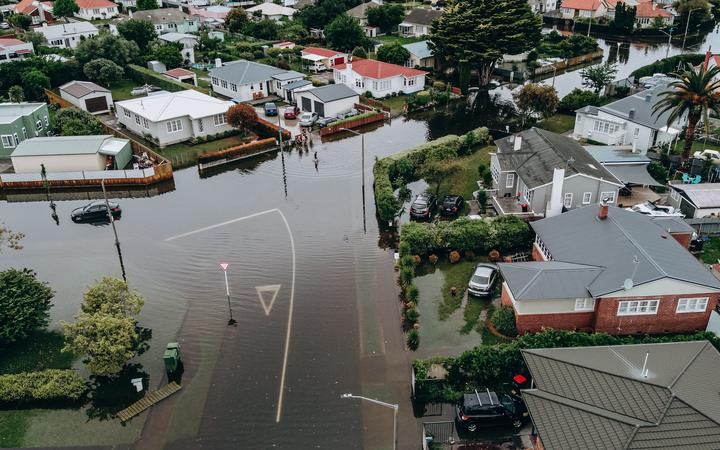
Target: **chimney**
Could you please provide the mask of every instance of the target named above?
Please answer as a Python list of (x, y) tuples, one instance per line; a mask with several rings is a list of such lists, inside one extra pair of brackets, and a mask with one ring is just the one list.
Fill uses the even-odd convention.
[(514, 143), (514, 147), (513, 150), (516, 151), (520, 150), (522, 145), (522, 136), (518, 135), (515, 135)]
[(629, 110), (628, 114), (628, 118), (630, 119), (634, 119), (635, 115), (635, 111), (636, 112), (634, 108), (633, 108)]
[(607, 219), (608, 215), (609, 207), (607, 203), (606, 203), (604, 199), (601, 199), (601, 202), (599, 208), (598, 215), (598, 219), (603, 220)]
[(215, 67), (218, 68), (222, 66), (222, 62), (221, 58), (215, 58)]
[(652, 10), (655, 11), (657, 6), (654, 2), (653, 0), (652, 5)]
[(546, 210), (546, 217), (550, 217), (562, 214), (563, 204), (563, 187), (565, 175), (565, 170), (562, 168), (555, 168), (553, 172), (553, 177), (550, 201), (548, 203)]
[(48, 26), (47, 22), (43, 22), (42, 25), (42, 27), (48, 27)]

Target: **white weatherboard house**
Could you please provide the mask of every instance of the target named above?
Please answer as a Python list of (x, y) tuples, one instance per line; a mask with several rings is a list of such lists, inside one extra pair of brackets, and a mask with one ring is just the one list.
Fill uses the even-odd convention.
[(666, 83), (661, 83), (654, 87), (640, 92), (601, 107), (588, 106), (577, 110), (573, 136), (576, 140), (582, 138), (608, 145), (630, 145), (638, 151), (643, 152), (661, 143), (673, 141), (682, 129), (684, 117), (667, 127), (667, 119), (670, 113), (669, 111), (659, 115), (653, 114), (653, 107), (662, 98), (660, 94), (670, 89)]
[(262, 19), (269, 19), (278, 22), (282, 20), (290, 20), (297, 11), (298, 10), (273, 3), (262, 3), (246, 10), (248, 16), (252, 18), (258, 16)]
[(113, 104), (112, 96), (110, 90), (91, 82), (85, 81), (71, 81), (59, 87), (61, 97), (81, 109), (94, 114), (100, 114), (109, 112)]
[(244, 60), (237, 60), (210, 70), (209, 74), (214, 92), (240, 102), (258, 100), (273, 94), (286, 98), (285, 86), (293, 82), (303, 80), (304, 75), (298, 72), (285, 70), (272, 66)]
[(92, 135), (90, 136), (70, 136), (38, 137), (29, 139), (21, 142), (11, 155), (11, 159), (15, 173), (40, 173), (43, 165), (48, 173), (57, 172), (90, 171), (123, 169), (131, 162), (132, 152), (129, 140), (117, 138), (109, 135)]
[(233, 102), (219, 100), (194, 90), (183, 91), (161, 94), (118, 102), (115, 104), (118, 121), (128, 129), (140, 135), (148, 134), (157, 140), (160, 146), (164, 146), (189, 140), (199, 136), (213, 135), (231, 130), (231, 126), (227, 124), (225, 114)]
[(429, 34), (433, 21), (437, 19), (442, 15), (442, 11), (427, 9), (417, 8), (412, 10), (398, 26), (398, 32), (401, 36), (410, 37), (421, 37)]
[(118, 16), (119, 15), (118, 6), (114, 3), (108, 0), (77, 0), (76, 2), (80, 10), (74, 16), (87, 20), (93, 20), (106, 19)]
[(5, 62), (23, 59), (27, 56), (32, 56), (34, 52), (34, 48), (31, 42), (26, 43), (14, 38), (0, 38), (0, 63)]
[(82, 39), (98, 35), (100, 30), (91, 23), (87, 22), (72, 22), (70, 23), (64, 23), (57, 25), (47, 26), (45, 22), (42, 27), (35, 28), (34, 31), (41, 33), (46, 38), (47, 42), (50, 47), (65, 48), (75, 49)]
[(359, 100), (359, 94), (344, 84), (332, 84), (315, 88), (297, 90), (294, 94), (297, 105), (304, 111), (317, 113), (320, 117), (335, 117), (342, 113), (350, 111)]
[(172, 32), (183, 33), (194, 33), (198, 32), (200, 23), (199, 19), (190, 16), (177, 8), (164, 8), (160, 9), (138, 11), (132, 14), (132, 18), (151, 22), (154, 26), (157, 34), (159, 35)]
[(362, 94), (369, 91), (374, 97), (381, 98), (388, 96), (394, 93), (401, 93), (410, 94), (424, 90), (426, 72), (393, 64), (367, 59), (355, 59), (351, 62), (335, 66), (333, 75), (335, 82), (345, 84), (358, 93)]

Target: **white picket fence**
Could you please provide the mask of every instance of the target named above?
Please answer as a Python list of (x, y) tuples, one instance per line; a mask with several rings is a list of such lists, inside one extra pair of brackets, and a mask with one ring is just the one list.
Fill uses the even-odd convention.
[[(117, 170), (97, 171), (84, 171), (62, 172), (47, 172), (47, 181), (74, 180), (91, 180), (114, 179), (147, 178), (155, 175), (154, 167), (144, 169)], [(4, 174), (0, 175), (0, 181), (5, 183), (43, 181), (40, 173), (14, 173), (12, 174)]]

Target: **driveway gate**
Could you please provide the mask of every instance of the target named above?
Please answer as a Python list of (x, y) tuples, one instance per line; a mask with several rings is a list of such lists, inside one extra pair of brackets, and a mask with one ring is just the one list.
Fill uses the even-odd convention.
[(455, 443), (455, 433), (454, 422), (450, 421), (441, 421), (437, 422), (423, 422), (423, 450), (429, 450), (432, 443), (436, 446), (439, 444), (444, 448), (450, 448), (451, 444)]

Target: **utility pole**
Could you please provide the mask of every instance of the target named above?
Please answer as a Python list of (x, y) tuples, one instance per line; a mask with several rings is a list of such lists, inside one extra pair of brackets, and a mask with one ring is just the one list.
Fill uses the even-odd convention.
[(686, 24), (686, 27), (683, 39), (682, 45), (681, 54), (684, 54), (687, 35), (692, 12), (697, 10), (701, 10), (703, 8), (696, 8), (688, 11), (688, 16)]
[(342, 131), (346, 131), (352, 133), (361, 137), (361, 153), (362, 187), (363, 218), (364, 232), (367, 233), (366, 222), (366, 209), (365, 186), (365, 155), (364, 134), (347, 128), (341, 128)]
[(279, 146), (281, 157), (282, 166), (283, 172), (283, 180), (285, 197), (287, 198), (287, 178), (286, 173), (284, 156), (283, 147), (283, 141), (282, 128), (279, 110), (278, 112), (278, 130)]
[(106, 207), (107, 214), (113, 230), (115, 239), (115, 244), (117, 249), (122, 275), (123, 281), (127, 282), (126, 274), (121, 251), (121, 248), (116, 228), (110, 207), (105, 187), (105, 179), (101, 179), (101, 185), (103, 194)]
[(393, 409), (394, 416), (393, 441), (393, 450), (397, 450), (398, 442), (398, 416), (399, 404), (393, 404), (370, 398), (347, 393), (341, 395), (341, 398), (350, 398), (363, 400), (386, 408)]
[(663, 30), (657, 30), (668, 36), (668, 41), (666, 51), (666, 57), (667, 59), (669, 55), (669, 51), (671, 44), (672, 34), (674, 30), (674, 28), (670, 28), (670, 32), (669, 33)]

